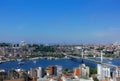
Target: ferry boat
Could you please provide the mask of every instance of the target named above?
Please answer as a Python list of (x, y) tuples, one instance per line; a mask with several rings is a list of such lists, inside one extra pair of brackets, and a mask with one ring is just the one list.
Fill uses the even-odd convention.
[(7, 62), (5, 61), (0, 61), (0, 64), (4, 62)]
[(36, 60), (33, 60), (33, 63), (36, 64)]
[(24, 59), (17, 59), (18, 62), (19, 60), (19, 62), (23, 60)]
[(113, 58), (108, 59), (111, 60), (113, 60)]
[(22, 65), (24, 64), (24, 62), (20, 62), (17, 64)]

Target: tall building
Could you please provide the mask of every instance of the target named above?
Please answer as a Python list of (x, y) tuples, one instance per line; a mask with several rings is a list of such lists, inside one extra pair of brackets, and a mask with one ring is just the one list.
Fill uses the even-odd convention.
[(113, 74), (112, 77), (114, 81), (120, 81), (120, 67), (118, 67), (114, 72), (113, 70)]
[(61, 76), (62, 74), (62, 66), (55, 65), (57, 66), (55, 66), (56, 68), (56, 72), (53, 73), (57, 73), (57, 76)]
[(52, 66), (48, 66), (46, 70), (47, 75), (49, 76), (54, 74), (54, 67)]
[(80, 77), (80, 75), (81, 73), (79, 68), (75, 68), (73, 71), (74, 76), (76, 77)]
[(61, 66), (55, 65), (57, 66), (48, 66), (46, 70), (47, 75), (49, 76), (50, 75), (61, 76), (62, 74), (62, 66)]
[(37, 70), (37, 78), (42, 78), (45, 74), (44, 69), (42, 67), (38, 67)]
[(42, 69), (43, 68), (39, 67), (37, 69), (37, 78), (43, 77), (42, 76)]
[(35, 68), (30, 68), (30, 76), (34, 78), (38, 77), (37, 76), (37, 72)]
[(104, 66), (106, 65), (99, 64), (97, 65), (97, 69), (98, 79), (101, 80), (102, 80), (107, 77), (108, 78), (110, 78), (110, 67)]
[(79, 75), (83, 78), (89, 78), (89, 73), (90, 75), (89, 71), (89, 67), (84, 64), (82, 64), (82, 66), (81, 64), (79, 68), (81, 72), (81, 75)]

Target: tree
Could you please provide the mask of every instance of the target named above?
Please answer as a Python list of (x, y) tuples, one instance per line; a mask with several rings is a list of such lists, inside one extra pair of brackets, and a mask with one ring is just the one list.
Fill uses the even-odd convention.
[(97, 74), (97, 68), (90, 68), (90, 75), (95, 74)]
[(94, 76), (93, 80), (95, 81), (99, 81), (96, 76), (95, 78)]
[(68, 68), (64, 68), (63, 70), (63, 74), (64, 73), (68, 72)]
[(3, 77), (0, 77), (0, 81), (3, 81)]

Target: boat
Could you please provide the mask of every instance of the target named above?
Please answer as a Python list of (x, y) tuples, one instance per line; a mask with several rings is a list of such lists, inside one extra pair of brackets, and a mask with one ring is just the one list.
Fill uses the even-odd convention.
[(17, 59), (18, 62), (19, 60), (19, 62), (23, 60), (24, 59)]
[(24, 64), (24, 62), (20, 62), (17, 64), (22, 65)]
[(112, 64), (112, 62), (110, 61), (107, 63)]
[(0, 64), (5, 62), (7, 61), (0, 61)]
[(108, 59), (111, 60), (113, 60), (113, 58)]
[(33, 63), (36, 64), (36, 60), (33, 60)]

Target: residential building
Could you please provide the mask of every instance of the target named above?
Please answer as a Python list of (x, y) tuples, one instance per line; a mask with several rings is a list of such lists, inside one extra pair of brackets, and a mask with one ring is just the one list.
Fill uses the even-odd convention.
[(81, 78), (89, 78), (89, 67), (84, 64), (81, 64), (79, 68), (80, 68), (81, 73), (80, 77), (81, 75)]
[(105, 78), (110, 78), (111, 77), (110, 74), (110, 67), (108, 67), (102, 64), (98, 64), (97, 67), (97, 73), (98, 71), (97, 75), (98, 74), (97, 78), (100, 80), (103, 80)]

